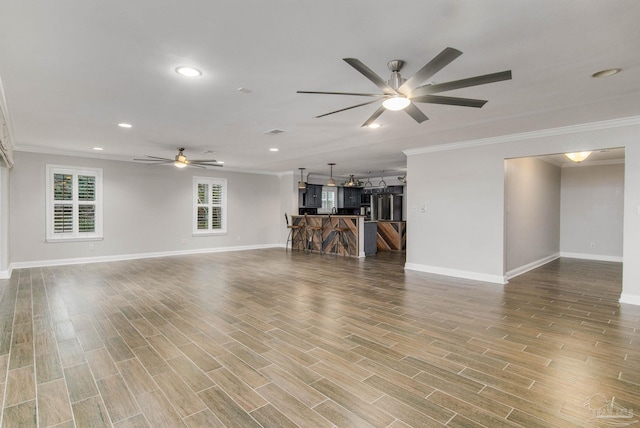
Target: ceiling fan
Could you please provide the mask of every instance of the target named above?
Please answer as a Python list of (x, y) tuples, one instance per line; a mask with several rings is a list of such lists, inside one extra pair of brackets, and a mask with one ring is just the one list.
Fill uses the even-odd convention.
[(355, 57), (342, 59), (362, 74), (382, 90), (382, 94), (341, 92), (297, 91), (297, 93), (312, 94), (346, 95), (355, 96), (375, 97), (377, 99), (316, 116), (318, 118), (374, 103), (383, 100), (382, 104), (361, 126), (367, 126), (371, 124), (386, 110), (398, 111), (403, 110), (419, 123), (429, 119), (414, 103), (416, 102), (452, 105), (481, 108), (488, 100), (483, 100), (434, 95), (432, 94), (468, 87), (512, 79), (511, 70), (505, 71), (437, 84), (424, 83), (431, 77), (463, 53), (449, 46), (439, 54), (408, 79), (401, 78), (400, 72), (405, 62), (401, 60), (392, 60), (387, 65), (391, 72), (391, 77), (388, 81), (384, 80)]
[(134, 161), (149, 162), (150, 165), (175, 164), (173, 165), (179, 168), (183, 168), (188, 166), (201, 168), (205, 168), (208, 166), (222, 167), (223, 163), (214, 159), (202, 160), (188, 160), (184, 153), (185, 148), (178, 148), (178, 154), (172, 159), (150, 156), (147, 155), (147, 159), (134, 159)]

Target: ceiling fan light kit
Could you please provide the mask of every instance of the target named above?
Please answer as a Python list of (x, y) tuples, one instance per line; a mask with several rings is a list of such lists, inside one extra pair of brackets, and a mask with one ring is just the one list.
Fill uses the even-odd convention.
[(411, 104), (411, 101), (407, 98), (403, 96), (394, 96), (384, 100), (382, 104), (387, 110), (396, 111), (403, 110)]
[(382, 101), (382, 104), (361, 126), (370, 126), (386, 110), (398, 111), (403, 110), (417, 122), (421, 123), (429, 119), (414, 103), (430, 103), (480, 108), (488, 101), (484, 100), (436, 95), (436, 93), (512, 79), (511, 70), (437, 84), (429, 83), (430, 78), (462, 54), (459, 50), (447, 47), (439, 54), (408, 79), (404, 79), (399, 73), (405, 62), (401, 60), (390, 61), (387, 65), (391, 73), (391, 77), (387, 82), (356, 58), (343, 58), (346, 62), (377, 86), (383, 93), (328, 92), (324, 91), (298, 91), (296, 93), (309, 94), (341, 95), (367, 97), (371, 97), (375, 99), (320, 115), (315, 118), (319, 118)]

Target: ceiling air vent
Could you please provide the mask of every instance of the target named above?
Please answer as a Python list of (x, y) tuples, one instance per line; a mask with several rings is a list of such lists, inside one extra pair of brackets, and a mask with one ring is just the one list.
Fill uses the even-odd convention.
[(278, 129), (271, 129), (273, 130), (266, 131), (265, 134), (270, 135), (277, 135), (285, 132), (285, 131)]

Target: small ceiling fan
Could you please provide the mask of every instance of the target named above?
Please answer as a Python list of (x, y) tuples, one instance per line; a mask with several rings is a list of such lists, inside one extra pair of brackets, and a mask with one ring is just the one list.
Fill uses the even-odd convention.
[(452, 105), (481, 108), (488, 100), (483, 100), (433, 95), (437, 93), (511, 79), (512, 75), (510, 70), (442, 83), (434, 84), (425, 83), (428, 79), (454, 60), (463, 53), (449, 46), (439, 54), (408, 79), (401, 78), (400, 72), (405, 62), (401, 60), (392, 60), (387, 65), (391, 72), (391, 77), (388, 81), (384, 80), (355, 57), (342, 59), (362, 74), (382, 90), (382, 94), (341, 92), (297, 91), (297, 93), (308, 94), (321, 94), (375, 97), (377, 99), (316, 116), (318, 118), (374, 103), (383, 100), (382, 104), (361, 126), (367, 126), (371, 124), (386, 110), (398, 111), (403, 110), (419, 123), (429, 119), (414, 103), (416, 102)]
[(208, 166), (222, 167), (223, 163), (214, 159), (202, 160), (188, 160), (184, 153), (185, 148), (178, 148), (178, 154), (172, 159), (150, 156), (147, 155), (147, 159), (134, 159), (134, 161), (149, 162), (150, 165), (175, 164), (173, 165), (179, 168), (183, 168), (188, 166), (200, 168), (205, 168)]

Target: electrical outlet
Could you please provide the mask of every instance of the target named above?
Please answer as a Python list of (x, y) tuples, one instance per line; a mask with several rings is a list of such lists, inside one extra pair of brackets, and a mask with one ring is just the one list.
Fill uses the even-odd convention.
[(89, 251), (94, 251), (94, 244), (89, 244)]

